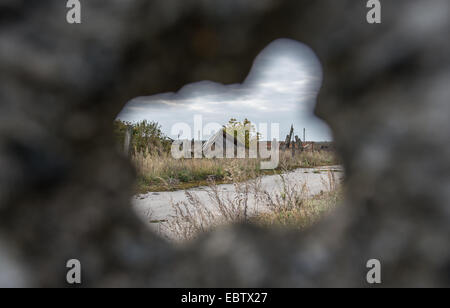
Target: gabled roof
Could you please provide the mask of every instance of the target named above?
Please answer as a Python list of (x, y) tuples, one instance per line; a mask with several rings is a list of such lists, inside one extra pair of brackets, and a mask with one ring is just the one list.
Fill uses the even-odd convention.
[[(225, 145), (234, 144), (235, 137), (232, 135), (224, 129), (220, 129), (219, 131), (212, 136), (204, 143), (202, 149), (204, 154), (210, 151), (213, 144), (215, 144), (221, 148), (223, 147), (223, 144), (219, 142), (225, 140)], [(236, 141), (237, 147), (245, 147), (245, 144), (237, 138), (236, 137)]]

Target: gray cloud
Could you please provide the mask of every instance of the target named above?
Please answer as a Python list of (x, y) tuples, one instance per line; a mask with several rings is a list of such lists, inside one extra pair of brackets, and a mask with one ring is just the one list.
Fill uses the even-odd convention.
[(194, 115), (198, 114), (203, 116), (204, 123), (213, 122), (224, 124), (232, 117), (241, 120), (247, 118), (255, 123), (280, 123), (281, 137), (287, 134), (291, 124), (293, 124), (297, 134), (301, 135), (303, 128), (307, 128), (307, 140), (331, 140), (331, 135), (327, 126), (319, 119), (314, 116), (312, 112), (316, 97), (322, 81), (322, 71), (320, 63), (312, 50), (305, 45), (292, 40), (284, 39), (279, 39), (267, 46), (256, 58), (249, 74), (242, 84), (225, 85), (209, 81), (204, 81), (186, 85), (176, 93), (166, 93), (145, 97), (139, 97), (130, 101), (118, 116), (121, 120), (134, 122), (143, 120), (156, 121), (160, 123), (164, 132), (170, 136), (171, 126), (178, 122), (184, 122), (192, 125)]

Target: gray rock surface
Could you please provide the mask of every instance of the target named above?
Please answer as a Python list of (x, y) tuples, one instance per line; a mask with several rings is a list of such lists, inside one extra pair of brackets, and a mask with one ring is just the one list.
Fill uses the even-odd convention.
[[(299, 0), (274, 1), (138, 0), (83, 0), (82, 25), (68, 25), (64, 0), (30, 1), (8, 0), (0, 3), (0, 253), (9, 271), (0, 266), (1, 285), (65, 286), (66, 260), (79, 258), (83, 265), (83, 286), (359, 286), (365, 286), (366, 262), (372, 258), (380, 259), (383, 266), (383, 286), (450, 286), (450, 207), (450, 121), (449, 14), (449, 2), (445, 0), (409, 0), (383, 1), (383, 24), (367, 25), (365, 1)], [(243, 82), (255, 56), (268, 44), (281, 36), (307, 43), (316, 52), (324, 67), (324, 82), (315, 112), (330, 124), (346, 169), (347, 199), (334, 216), (303, 233), (260, 229), (250, 226), (236, 226), (211, 233), (182, 249), (172, 247), (148, 230), (133, 212), (130, 203), (133, 172), (126, 160), (114, 148), (111, 122), (127, 101), (133, 97), (177, 90), (186, 83), (202, 80), (230, 83)]]

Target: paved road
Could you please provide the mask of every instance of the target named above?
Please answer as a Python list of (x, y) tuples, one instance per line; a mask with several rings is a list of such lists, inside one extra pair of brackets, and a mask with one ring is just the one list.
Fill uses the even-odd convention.
[[(186, 201), (185, 190), (180, 191), (166, 192), (152, 192), (142, 195), (138, 195), (133, 198), (133, 205), (139, 216), (151, 225), (155, 225), (155, 222), (167, 220), (175, 214), (172, 204), (182, 201)], [(300, 168), (288, 173), (284, 174), (286, 181), (291, 185), (297, 185), (300, 189), (305, 182), (307, 189), (307, 194), (311, 196), (327, 190), (325, 183), (328, 183), (328, 170), (332, 170), (335, 175), (336, 179), (341, 179), (344, 174), (341, 166), (328, 166), (330, 167), (310, 168)], [(259, 183), (260, 191), (266, 191), (272, 195), (279, 194), (282, 190), (282, 181), (279, 175), (262, 176)], [(199, 187), (187, 190), (196, 195), (200, 201), (212, 210), (216, 209), (208, 194), (208, 187)], [(222, 196), (228, 198), (235, 198), (237, 194), (234, 184), (220, 184), (217, 188)], [(258, 202), (255, 202), (255, 198), (250, 197), (248, 203), (250, 212), (257, 212), (263, 210), (258, 208)]]

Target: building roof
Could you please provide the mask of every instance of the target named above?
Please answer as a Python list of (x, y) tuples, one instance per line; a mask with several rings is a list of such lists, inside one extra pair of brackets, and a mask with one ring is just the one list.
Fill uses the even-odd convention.
[(223, 143), (225, 140), (225, 147), (230, 146), (234, 146), (236, 140), (236, 145), (239, 149), (239, 147), (244, 147), (245, 149), (245, 144), (238, 138), (235, 139), (233, 135), (232, 135), (224, 129), (221, 129), (207, 140), (203, 145), (202, 149), (204, 154), (208, 153), (213, 150), (212, 149), (213, 144), (214, 144), (216, 148), (214, 149), (220, 148), (224, 150), (223, 147)]

